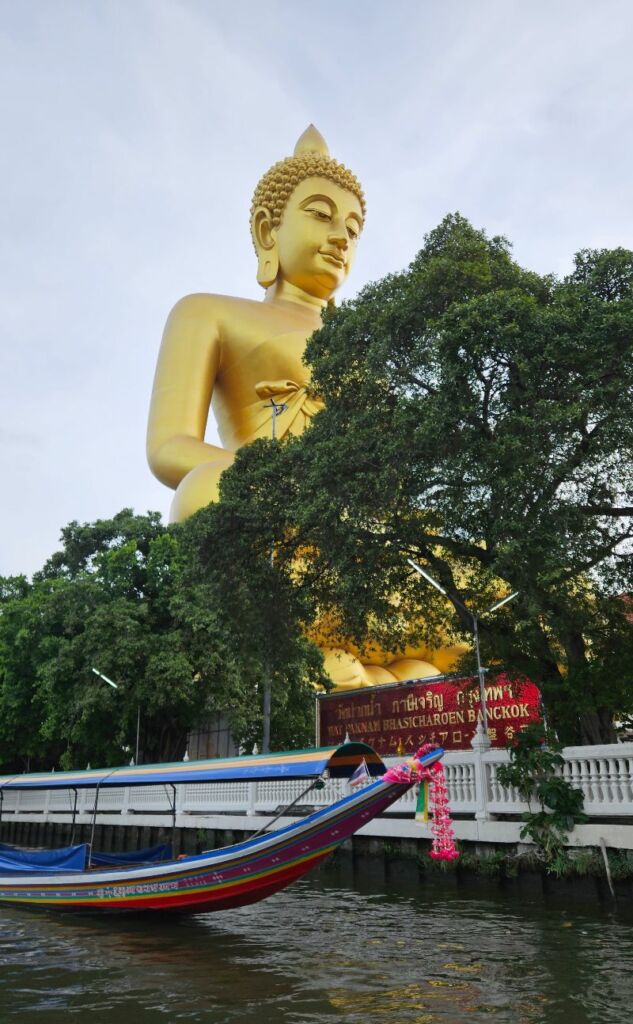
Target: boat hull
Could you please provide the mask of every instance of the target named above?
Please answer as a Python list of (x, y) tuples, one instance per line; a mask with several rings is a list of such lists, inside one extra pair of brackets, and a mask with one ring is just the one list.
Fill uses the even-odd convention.
[(233, 908), (256, 902), (273, 894), (309, 872), (340, 844), (401, 797), (410, 786), (406, 783), (378, 781), (295, 824), (227, 848), (160, 864), (129, 868), (103, 869), (49, 875), (0, 877), (0, 901), (20, 905), (95, 912), (148, 911), (206, 912)]

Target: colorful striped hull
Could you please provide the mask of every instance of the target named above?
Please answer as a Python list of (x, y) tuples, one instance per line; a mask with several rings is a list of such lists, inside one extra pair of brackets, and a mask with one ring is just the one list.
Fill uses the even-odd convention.
[(170, 910), (196, 912), (229, 909), (258, 901), (280, 890), (309, 871), (342, 842), (397, 800), (409, 788), (408, 784), (378, 781), (295, 824), (227, 848), (160, 864), (130, 868), (103, 869), (36, 876), (0, 876), (0, 901), (62, 909), (84, 909), (102, 911)]

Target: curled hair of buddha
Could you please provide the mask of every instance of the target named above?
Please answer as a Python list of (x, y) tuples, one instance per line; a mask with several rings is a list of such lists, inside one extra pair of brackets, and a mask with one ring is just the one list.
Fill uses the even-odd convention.
[[(293, 155), (274, 164), (261, 178), (254, 192), (251, 208), (251, 227), (254, 214), (258, 207), (264, 207), (270, 212), (272, 227), (278, 227), (281, 221), (284, 209), (292, 193), (298, 184), (309, 177), (318, 176), (326, 178), (352, 193), (358, 198), (364, 219), (366, 210), (365, 197), (359, 181), (350, 170), (330, 157), (326, 142), (314, 126), (310, 125), (298, 140)], [(257, 251), (256, 239), (253, 233), (253, 240)]]

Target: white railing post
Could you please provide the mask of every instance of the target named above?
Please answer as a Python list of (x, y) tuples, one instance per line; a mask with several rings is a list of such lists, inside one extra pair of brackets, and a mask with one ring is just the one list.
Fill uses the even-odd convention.
[(488, 821), (493, 819), (488, 809), (488, 791), (487, 768), (482, 756), (489, 751), (491, 746), (490, 739), (484, 730), (480, 719), (477, 724), (475, 734), (471, 742), (471, 746), (474, 753), (474, 763), (476, 794), (475, 793), (476, 802), (475, 819), (479, 821)]
[(257, 782), (250, 782), (248, 786), (246, 816), (254, 816), (256, 813)]

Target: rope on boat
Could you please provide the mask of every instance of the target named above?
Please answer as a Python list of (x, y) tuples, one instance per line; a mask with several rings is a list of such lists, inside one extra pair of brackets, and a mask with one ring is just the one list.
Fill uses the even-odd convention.
[[(249, 836), (249, 840), (256, 838), (267, 831), (267, 829), (299, 802), (313, 789), (322, 789), (324, 785), (324, 781), (321, 775), (317, 779), (313, 780), (309, 786), (297, 796), (294, 800), (279, 811), (273, 818), (269, 820), (258, 830)], [(202, 853), (207, 853), (214, 852), (213, 850), (206, 850)]]

